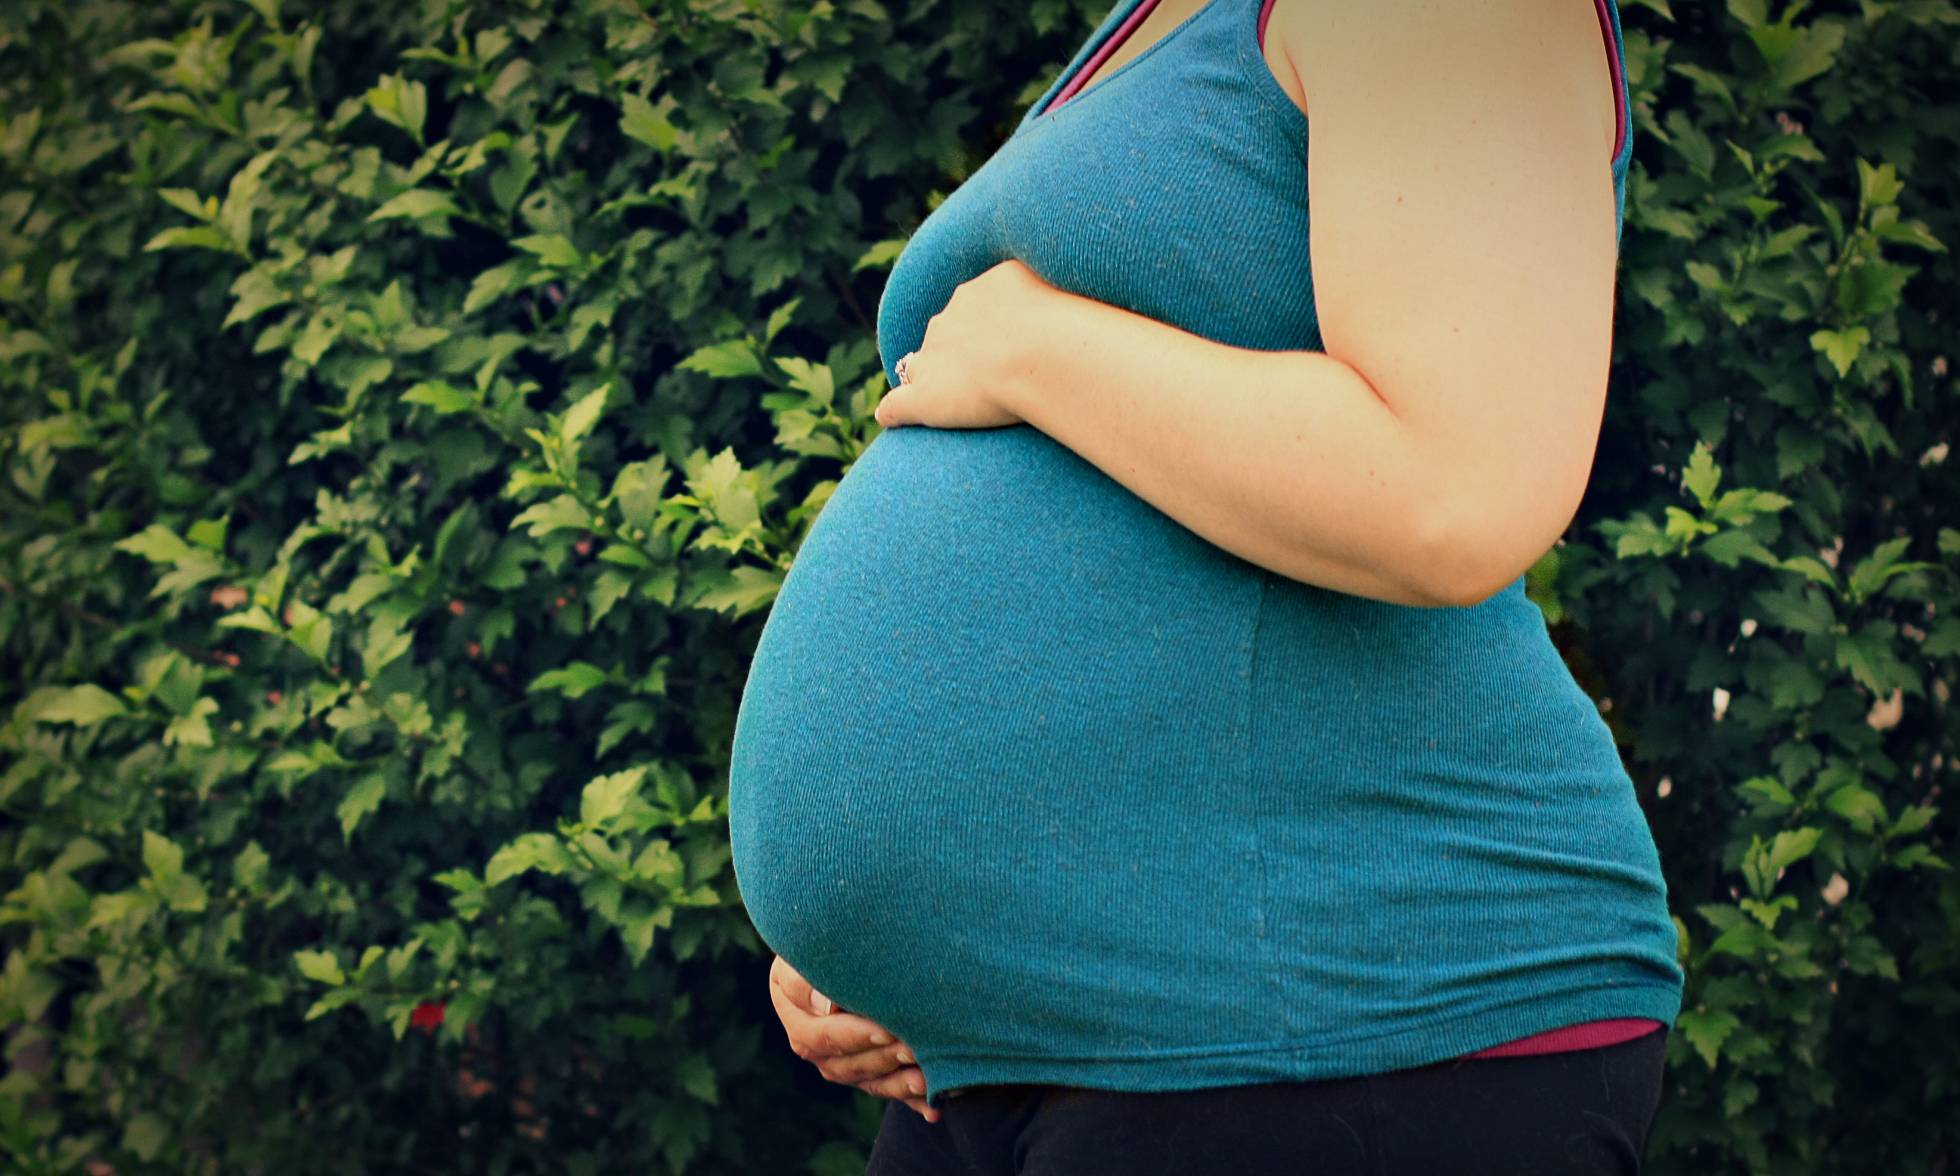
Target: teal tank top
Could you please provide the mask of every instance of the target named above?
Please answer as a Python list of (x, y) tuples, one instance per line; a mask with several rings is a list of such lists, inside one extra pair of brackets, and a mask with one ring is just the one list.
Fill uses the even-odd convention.
[[(1022, 1081), (1144, 1091), (1353, 1076), (1422, 1065), (1588, 1021), (1677, 1016), (1683, 983), (1657, 850), (1608, 727), (1562, 661), (1522, 579), (1476, 606), (1420, 609), (1336, 592), (1281, 576), (1209, 544), (1031, 425), (984, 430), (896, 429), (878, 435), (840, 481), (802, 546), (760, 634), (738, 710), (729, 768), (730, 833), (738, 888), (758, 935), (836, 1003), (878, 1021), (915, 1049), (932, 1103), (961, 1086)], [(1261, 0), (1215, 0), (1062, 104), (1054, 99), (1146, 0), (1120, 0), (998, 150), (923, 221), (893, 267), (877, 315), (887, 379), (958, 285), (1013, 257), (1052, 284), (1244, 349), (1321, 350), (1309, 262), (1308, 123), (1263, 60)], [(1617, 6), (1598, 0), (1618, 102), (1620, 133), (1610, 165), (1621, 216), (1632, 140)]]

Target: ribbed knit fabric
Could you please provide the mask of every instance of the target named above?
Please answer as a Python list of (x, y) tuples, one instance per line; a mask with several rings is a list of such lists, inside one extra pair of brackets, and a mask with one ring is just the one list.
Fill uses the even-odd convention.
[[(749, 916), (765, 941), (837, 1003), (879, 1021), (914, 1048), (932, 1101), (965, 1084), (1037, 1081), (1140, 1092), (1378, 1073), (1461, 1056), (1591, 1020), (1675, 1019), (1683, 983), (1657, 852), (1608, 728), (1561, 660), (1522, 579), (1473, 608), (1415, 608), (1335, 592), (1269, 572), (1206, 542), (1031, 425), (985, 430), (906, 428), (880, 433), (838, 484), (806, 539), (761, 634), (736, 719), (729, 786), (734, 869)], [(1052, 284), (1244, 349), (1320, 349), (1308, 253), (1307, 119), (1271, 74), (1257, 43), (1262, 0), (1215, 0), (1060, 107), (1055, 97), (1144, 0), (1121, 0), (996, 152), (927, 217), (896, 262), (878, 311), (886, 378), (960, 283), (1013, 256)], [(1621, 213), (1632, 133), (1621, 80), (1619, 149), (1609, 164)], [(1623, 65), (1617, 9), (1607, 0), (1615, 79)]]

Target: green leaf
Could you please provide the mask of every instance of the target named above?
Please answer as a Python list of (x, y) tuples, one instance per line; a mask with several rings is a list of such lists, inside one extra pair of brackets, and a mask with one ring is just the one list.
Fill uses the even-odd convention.
[(270, 858), (255, 838), (233, 858), (232, 879), (240, 889), (248, 894), (257, 892), (264, 883)]
[(599, 386), (584, 396), (566, 411), (559, 427), (560, 441), (567, 446), (573, 446), (595, 426), (603, 411), (612, 386), (609, 382)]
[(410, 650), (414, 643), (414, 633), (403, 626), (406, 619), (394, 611), (383, 611), (374, 615), (361, 646), (364, 675), (371, 679)]
[(169, 1122), (153, 1112), (143, 1111), (132, 1116), (124, 1127), (121, 1145), (146, 1163), (154, 1162), (161, 1153), (164, 1145), (173, 1135)]
[(1891, 243), (1906, 245), (1933, 252), (1946, 253), (1948, 248), (1930, 230), (1924, 222), (1916, 218), (1907, 221), (1891, 220), (1874, 223), (1872, 230), (1874, 236)]
[(94, 684), (82, 684), (69, 688), (45, 687), (36, 690), (21, 704), (22, 713), (34, 721), (52, 723), (70, 723), (80, 726), (91, 726), (104, 720), (129, 713), (123, 702), (114, 695)]
[(166, 202), (197, 220), (208, 223), (216, 217), (220, 202), (214, 197), (200, 197), (194, 190), (185, 188), (158, 188), (155, 193)]
[(333, 637), (333, 623), (326, 614), (296, 599), (286, 606), (294, 619), (287, 631), (288, 639), (320, 664), (325, 665)]
[(176, 562), (193, 554), (193, 549), (173, 531), (162, 525), (153, 523), (139, 533), (117, 541), (113, 545), (114, 549), (139, 555), (153, 562)]
[(1829, 602), (1816, 588), (1791, 585), (1757, 590), (1752, 597), (1755, 613), (1769, 623), (1799, 634), (1825, 634), (1836, 624), (1836, 615)]
[(598, 777), (588, 783), (582, 791), (580, 822), (588, 828), (596, 828), (620, 815), (634, 796), (644, 777), (647, 768), (642, 766)]
[(440, 380), (424, 380), (416, 384), (403, 393), (401, 398), (404, 403), (426, 405), (439, 414), (447, 415), (466, 411), (476, 406), (477, 400), (468, 393)]
[(852, 265), (852, 271), (867, 268), (887, 268), (894, 264), (908, 243), (906, 238), (885, 239), (874, 243), (865, 250)]
[(555, 690), (570, 698), (576, 699), (608, 683), (611, 679), (608, 672), (588, 662), (576, 661), (565, 666), (542, 673), (535, 678), (527, 688), (527, 693), (545, 690)]
[(432, 880), (453, 890), (465, 894), (478, 892), (484, 888), (484, 884), (479, 880), (468, 869), (453, 868), (431, 876)]
[(261, 270), (253, 269), (240, 274), (230, 286), (229, 291), (237, 299), (221, 324), (220, 329), (228, 328), (237, 323), (247, 322), (270, 308), (294, 302), (293, 297), (279, 288), (272, 277)]
[(1676, 1026), (1701, 1056), (1711, 1070), (1715, 1067), (1721, 1046), (1740, 1025), (1739, 1018), (1725, 1010), (1712, 1011), (1686, 1010), (1677, 1019)]
[(165, 746), (210, 747), (214, 745), (214, 738), (207, 719), (219, 710), (219, 704), (215, 699), (203, 697), (197, 699), (188, 711), (174, 717), (166, 727), (162, 740)]
[(681, 1087), (692, 1096), (711, 1105), (718, 1105), (715, 1070), (708, 1058), (700, 1054), (688, 1054), (674, 1067), (674, 1074)]
[(368, 90), (365, 95), (368, 107), (380, 118), (409, 132), (418, 144), (422, 142), (427, 107), (426, 88), (422, 83), (406, 79), (396, 73), (383, 76), (378, 84)]
[(1904, 187), (1904, 183), (1898, 176), (1892, 163), (1887, 162), (1874, 166), (1861, 157), (1854, 157), (1859, 177), (1860, 202), (1868, 211), (1881, 206), (1893, 204)]
[[(1845, 39), (1845, 27), (1838, 23), (1816, 23), (1806, 27), (1787, 30), (1792, 36), (1773, 63), (1775, 84), (1784, 89), (1791, 89), (1830, 70)], [(1786, 10), (1786, 19), (1795, 10)]]
[(357, 988), (341, 988), (337, 987), (321, 996), (311, 1005), (303, 1016), (303, 1022), (310, 1022), (334, 1010), (360, 999), (361, 991)]
[(401, 193), (386, 202), (366, 218), (369, 222), (397, 218), (420, 219), (433, 216), (460, 216), (462, 212), (447, 193), (428, 189), (413, 189)]
[(1685, 263), (1684, 268), (1695, 285), (1705, 290), (1715, 293), (1721, 293), (1726, 287), (1726, 281), (1714, 266), (1700, 260), (1690, 260)]
[(339, 986), (345, 983), (345, 977), (334, 953), (322, 950), (298, 950), (293, 953), (293, 958), (301, 974), (308, 979), (332, 986)]
[(829, 406), (835, 401), (835, 377), (828, 365), (814, 363), (795, 357), (784, 357), (775, 362), (789, 374), (791, 387), (804, 392), (820, 405)]
[(462, 307), (462, 314), (469, 315), (493, 303), (515, 286), (518, 280), (528, 274), (532, 268), (532, 262), (520, 259), (503, 263), (480, 272), (473, 280)]
[(146, 829), (142, 833), (142, 858), (149, 875), (161, 885), (166, 885), (182, 874), (183, 854), (181, 848), (162, 835)]
[(732, 617), (739, 617), (763, 608), (776, 598), (784, 579), (784, 573), (776, 569), (740, 565), (720, 574), (704, 573), (700, 581), (701, 588), (693, 601), (694, 606), (723, 612)]
[(207, 908), (208, 896), (203, 883), (194, 876), (179, 873), (167, 883), (159, 883), (158, 889), (169, 909), (189, 913), (201, 912)]
[(236, 628), (272, 634), (279, 634), (283, 632), (282, 627), (265, 609), (255, 606), (218, 618), (215, 623), (218, 628)]
[(1830, 588), (1835, 588), (1836, 580), (1830, 568), (1813, 556), (1798, 556), (1785, 559), (1781, 565), (1783, 569), (1799, 573), (1815, 583)]
[(1908, 846), (1888, 858), (1888, 864), (1898, 869), (1905, 870), (1924, 868), (1939, 871), (1951, 871), (1953, 867), (1939, 856), (1929, 845), (1919, 842)]
[(425, 943), (421, 937), (416, 937), (401, 945), (388, 951), (386, 957), (386, 969), (388, 977), (391, 981), (399, 981), (406, 971), (413, 958)]
[(143, 247), (144, 253), (174, 248), (199, 248), (228, 253), (235, 252), (234, 243), (218, 229), (208, 226), (179, 226), (165, 229), (153, 236)]
[(1929, 827), (1938, 810), (1936, 806), (1929, 804), (1920, 804), (1904, 808), (1898, 817), (1886, 831), (1884, 836), (1888, 839), (1913, 835)]
[(1777, 558), (1746, 530), (1732, 529), (1711, 537), (1702, 543), (1699, 550), (1703, 555), (1728, 568), (1736, 567), (1742, 558), (1751, 558), (1763, 563), (1774, 565)]
[(1893, 538), (1877, 546), (1872, 553), (1855, 566), (1847, 580), (1846, 591), (1854, 603), (1869, 599), (1888, 581), (1896, 576), (1922, 570), (1936, 570), (1939, 565), (1923, 562), (1902, 561), (1902, 557), (1912, 541), (1910, 536)]
[(1837, 371), (1840, 378), (1846, 377), (1863, 347), (1871, 341), (1870, 331), (1862, 326), (1854, 326), (1841, 331), (1822, 329), (1813, 332), (1809, 338), (1810, 343), (1814, 350), (1823, 352)]
[(532, 505), (512, 520), (511, 528), (528, 527), (531, 538), (539, 538), (558, 530), (573, 528), (585, 530), (596, 530), (593, 518), (574, 496), (568, 494)]
[(543, 234), (519, 237), (511, 240), (512, 245), (535, 255), (545, 264), (560, 268), (575, 268), (581, 265), (583, 256), (570, 240), (559, 234)]
[(1898, 658), (1895, 652), (1896, 625), (1892, 621), (1867, 621), (1856, 633), (1839, 636), (1835, 643), (1835, 662), (1875, 695), (1881, 697), (1889, 695), (1895, 688), (1918, 694), (1923, 689), (1918, 673)]
[(738, 339), (707, 345), (697, 349), (674, 366), (681, 369), (699, 371), (711, 376), (724, 378), (760, 375), (762, 367), (753, 347), (748, 341)]
[(621, 100), (622, 115), (619, 126), (622, 133), (663, 153), (671, 151), (678, 142), (679, 134), (676, 128), (665, 116), (665, 112), (672, 109), (674, 102), (671, 96), (664, 96), (658, 109), (638, 94), (625, 94)]
[(1756, 799), (1757, 805), (1793, 806), (1796, 802), (1796, 797), (1785, 785), (1774, 776), (1762, 775), (1741, 782), (1736, 788)]
[(1720, 467), (1713, 462), (1712, 453), (1705, 442), (1697, 442), (1682, 478), (1683, 485), (1704, 509), (1708, 508), (1720, 479)]
[(1766, 930), (1772, 930), (1781, 913), (1787, 909), (1794, 909), (1799, 905), (1794, 895), (1784, 894), (1767, 903), (1746, 897), (1739, 900), (1739, 906), (1762, 924)]
[(739, 531), (758, 522), (760, 518), (760, 507), (755, 491), (748, 483), (748, 476), (731, 448), (727, 447), (702, 466), (699, 475), (689, 479), (688, 484), (702, 502), (708, 506), (721, 526), (730, 532)]
[(1727, 0), (1726, 7), (1729, 15), (1747, 30), (1754, 30), (1768, 24), (1766, 0)]
[(1891, 311), (1901, 305), (1903, 286), (1917, 270), (1913, 267), (1854, 257), (1837, 275), (1837, 307), (1847, 318), (1868, 318)]
[(384, 772), (376, 771), (364, 776), (351, 787), (343, 797), (336, 809), (343, 835), (343, 844), (350, 844), (352, 833), (364, 817), (378, 808), (386, 793), (386, 778)]
[(498, 850), (486, 866), (484, 880), (486, 886), (493, 887), (508, 879), (534, 870), (553, 875), (559, 875), (578, 867), (578, 863), (558, 837), (541, 831), (521, 835)]
[(1831, 811), (1843, 817), (1860, 832), (1869, 833), (1888, 818), (1883, 801), (1877, 794), (1859, 785), (1853, 784), (1837, 789), (1825, 798), (1824, 804)]
[(1696, 92), (1710, 96), (1718, 100), (1731, 111), (1736, 110), (1737, 104), (1728, 80), (1719, 73), (1688, 62), (1678, 62), (1667, 65), (1669, 71), (1690, 79)]
[(1768, 856), (1768, 865), (1771, 875), (1805, 858), (1813, 851), (1822, 834), (1822, 830), (1813, 826), (1779, 832), (1769, 847)]
[(654, 838), (646, 844), (631, 866), (631, 875), (642, 880), (661, 884), (672, 890), (679, 890), (685, 886), (684, 863), (666, 838)]

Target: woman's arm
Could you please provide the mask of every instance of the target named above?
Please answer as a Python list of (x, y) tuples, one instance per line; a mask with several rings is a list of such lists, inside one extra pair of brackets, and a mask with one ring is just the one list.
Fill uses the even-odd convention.
[(1313, 276), (1325, 352), (1259, 352), (1226, 346), (1117, 307), (1055, 290), (1015, 349), (1015, 378), (997, 389), (1004, 405), (1212, 543), (1295, 580), (1413, 605), (1473, 605), (1509, 584), (1555, 541), (1572, 519), (1589, 475), (1604, 405), (1618, 257), (1610, 160), (1613, 130), (1598, 114), (1611, 95), (1606, 50), (1593, 5), (1585, 0), (1490, 0), (1480, 3), (1375, 0), (1369, 4), (1306, 3), (1272, 28), (1282, 30), (1309, 99)]

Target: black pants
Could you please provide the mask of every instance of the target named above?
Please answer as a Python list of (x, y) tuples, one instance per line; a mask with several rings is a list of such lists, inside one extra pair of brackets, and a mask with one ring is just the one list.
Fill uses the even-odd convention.
[(942, 1101), (942, 1121), (932, 1125), (895, 1100), (886, 1110), (865, 1176), (1484, 1176), (1635, 1176), (1662, 1092), (1667, 1030), (1660, 1028), (1638, 1039), (1593, 1049), (1527, 1056), (1452, 1060), (1390, 1073), (1320, 1081), (1268, 1083), (1161, 1093), (1103, 1091), (1055, 1085), (978, 1085)]

